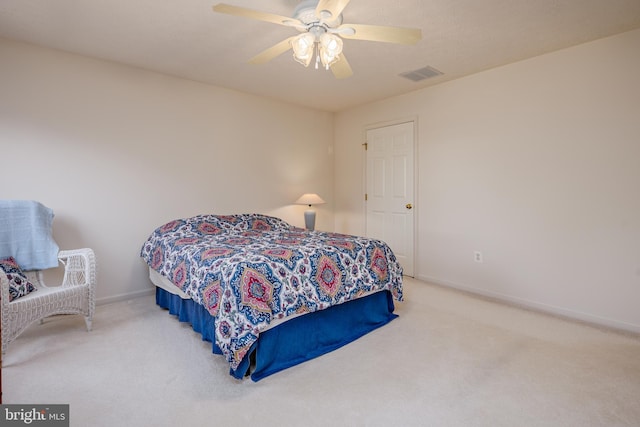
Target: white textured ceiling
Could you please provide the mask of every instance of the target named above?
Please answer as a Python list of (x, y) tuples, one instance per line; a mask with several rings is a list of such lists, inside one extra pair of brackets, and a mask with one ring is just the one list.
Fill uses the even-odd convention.
[[(219, 0), (0, 0), (0, 37), (109, 60), (328, 111), (335, 111), (410, 91), (495, 67), (640, 27), (640, 0), (352, 0), (343, 13), (345, 23), (353, 23), (421, 28), (424, 38), (416, 45), (408, 46), (345, 39), (344, 50), (354, 72), (352, 77), (337, 81), (329, 71), (306, 68), (293, 61), (289, 51), (264, 65), (250, 65), (247, 61), (258, 53), (297, 32), (292, 28), (213, 12), (212, 7)], [(298, 0), (223, 0), (229, 4), (290, 17)], [(444, 75), (416, 83), (397, 75), (428, 65), (440, 70)]]

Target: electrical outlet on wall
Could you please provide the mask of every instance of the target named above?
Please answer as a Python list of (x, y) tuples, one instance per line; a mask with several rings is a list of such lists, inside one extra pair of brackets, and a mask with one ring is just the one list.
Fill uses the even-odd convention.
[(478, 263), (483, 263), (483, 255), (481, 251), (474, 251), (474, 261)]

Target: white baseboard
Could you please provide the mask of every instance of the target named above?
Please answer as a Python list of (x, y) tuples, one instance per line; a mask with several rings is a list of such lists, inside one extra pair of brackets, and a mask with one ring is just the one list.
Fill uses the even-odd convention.
[(432, 277), (428, 276), (420, 275), (418, 279), (426, 282), (445, 287), (452, 288), (506, 303), (562, 317), (587, 323), (596, 326), (604, 327), (632, 333), (636, 334), (640, 334), (640, 325), (632, 324), (613, 319), (603, 317), (566, 308), (546, 304), (505, 294), (495, 292)]
[(113, 296), (100, 298), (96, 299), (96, 305), (101, 305), (123, 301), (129, 300), (135, 298), (143, 296), (149, 296), (155, 294), (155, 287), (149, 287), (148, 289), (122, 294), (117, 295)]

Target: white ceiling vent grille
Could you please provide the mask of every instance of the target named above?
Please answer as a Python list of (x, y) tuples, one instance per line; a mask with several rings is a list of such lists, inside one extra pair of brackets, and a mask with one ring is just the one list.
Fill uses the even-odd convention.
[(427, 79), (439, 76), (444, 74), (442, 72), (430, 66), (428, 66), (412, 71), (401, 73), (400, 76), (406, 78), (415, 82), (418, 82)]

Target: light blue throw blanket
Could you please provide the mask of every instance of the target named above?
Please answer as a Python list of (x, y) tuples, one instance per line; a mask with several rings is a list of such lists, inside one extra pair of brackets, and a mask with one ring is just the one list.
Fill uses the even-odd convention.
[(52, 236), (52, 224), (54, 215), (52, 210), (38, 202), (26, 200), (0, 200), (0, 259), (12, 256), (23, 270), (40, 270), (59, 266), (57, 256), (59, 248)]

